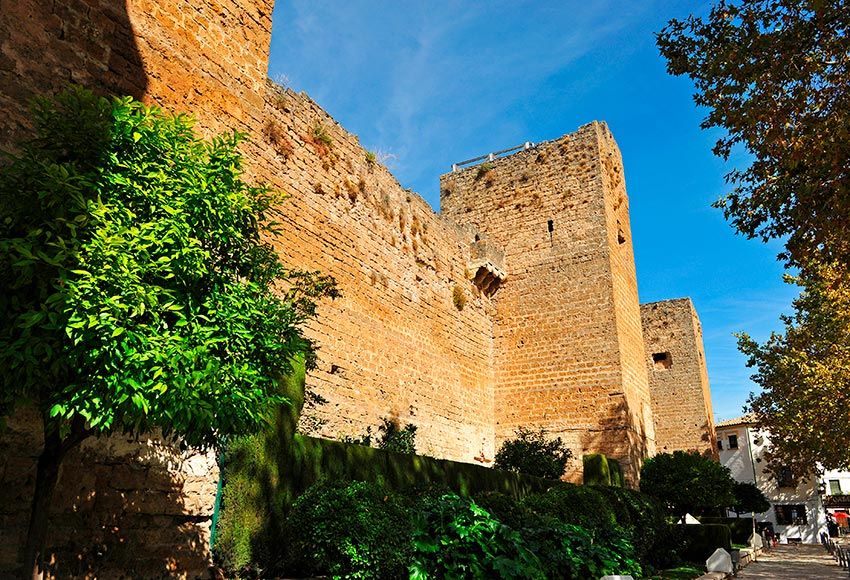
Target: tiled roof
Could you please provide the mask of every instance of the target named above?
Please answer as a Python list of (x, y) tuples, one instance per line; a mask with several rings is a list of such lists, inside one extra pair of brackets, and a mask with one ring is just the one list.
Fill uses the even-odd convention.
[(721, 427), (734, 426), (748, 424), (754, 424), (756, 421), (754, 414), (747, 414), (742, 416), (720, 422), (714, 425), (717, 428)]

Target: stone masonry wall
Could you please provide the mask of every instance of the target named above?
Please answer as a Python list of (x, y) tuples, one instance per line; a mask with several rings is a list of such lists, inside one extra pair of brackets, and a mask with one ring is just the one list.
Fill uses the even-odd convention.
[[(553, 436), (563, 436), (577, 454), (570, 475), (579, 480), (581, 453), (599, 451), (621, 459), (633, 483), (643, 456), (653, 450), (652, 422), (622, 165), (616, 145), (604, 124), (593, 123), (563, 138), (494, 162), (489, 172), (476, 167), (442, 177), (443, 214), (437, 214), (416, 194), (406, 190), (311, 98), (274, 86), (266, 78), (273, 0), (0, 0), (0, 149), (28, 133), (27, 103), (33, 96), (54, 93), (73, 81), (106, 94), (129, 94), (170, 111), (195, 114), (200, 132), (241, 131), (248, 178), (278, 187), (289, 196), (276, 211), (284, 232), (272, 241), (290, 266), (323, 271), (336, 277), (344, 297), (323, 303), (306, 332), (320, 344), (318, 370), (307, 377), (308, 388), (326, 401), (306, 408), (301, 429), (326, 438), (360, 434), (386, 416), (416, 424), (418, 451), (437, 457), (490, 464), (498, 440), (510, 436), (517, 426), (540, 426)], [(57, 576), (202, 576), (209, 564), (209, 534), (218, 470), (213, 454), (181, 453), (152, 436), (139, 441), (115, 437), (88, 441), (66, 459), (48, 537)], [(39, 415), (26, 407), (18, 411), (0, 437), (0, 570), (13, 570), (26, 526), (41, 435)], [(491, 274), (487, 284), (475, 277), (483, 263)], [(491, 282), (508, 273), (500, 288)]]
[[(308, 427), (319, 436), (359, 435), (388, 415), (417, 425), (418, 450), (432, 456), (467, 462), (494, 457), (492, 369), (492, 303), (466, 278), (466, 266), (473, 256), (474, 231), (458, 227), (439, 216), (417, 194), (404, 190), (383, 166), (371, 161), (355, 137), (342, 130), (324, 111), (304, 95), (272, 88), (262, 124), (264, 145), (251, 157), (278, 170), (266, 173), (267, 179), (291, 195), (276, 217), (285, 224), (279, 246), (286, 262), (334, 274), (344, 297), (323, 306), (309, 330), (321, 345), (318, 370), (308, 377), (308, 387), (329, 401), (307, 411)], [(331, 139), (330, 147), (315, 143), (312, 135), (318, 125)], [(462, 310), (454, 305), (455, 287), (467, 298)], [(287, 159), (279, 151), (294, 148)]]
[(716, 459), (715, 434), (709, 384), (700, 321), (690, 299), (684, 298), (650, 303), (641, 305), (641, 310), (646, 353), (646, 363), (650, 380), (658, 452), (697, 451)]
[[(605, 124), (592, 123), (567, 136), (490, 162), (441, 176), (441, 208), (445, 215), (479, 230), (482, 239), (503, 247), (508, 278), (494, 296), (496, 306), (495, 353), (496, 377), (495, 404), (497, 439), (509, 438), (518, 426), (542, 427), (550, 436), (561, 436), (574, 451), (575, 464), (569, 473), (573, 479), (581, 479), (580, 457), (587, 452), (602, 452), (622, 460), (631, 481), (636, 481), (640, 460), (648, 445), (644, 424), (649, 402), (642, 344), (626, 344), (640, 334), (637, 293), (619, 154)], [(619, 243), (614, 226), (618, 218), (627, 242)]]
[[(243, 146), (249, 178), (270, 183), (290, 195), (277, 211), (285, 233), (275, 241), (287, 263), (303, 269), (317, 269), (336, 277), (344, 297), (321, 306), (317, 320), (306, 330), (321, 346), (318, 371), (308, 376), (308, 387), (328, 401), (307, 411), (304, 428), (328, 438), (361, 433), (385, 416), (416, 424), (420, 452), (448, 459), (489, 462), (494, 454), (492, 367), (493, 305), (466, 277), (466, 265), (473, 258), (474, 232), (445, 221), (416, 194), (406, 190), (309, 97), (274, 87), (266, 79), (272, 0), (131, 0), (126, 3), (97, 0), (58, 2), (0, 0), (0, 108), (0, 148), (27, 133), (26, 103), (33, 96), (55, 92), (73, 81), (105, 93), (128, 93), (171, 111), (194, 113), (204, 134), (237, 129), (248, 136)], [(203, 574), (209, 562), (208, 541), (218, 470), (212, 454), (181, 454), (153, 439), (136, 442), (116, 437), (91, 441), (65, 461), (49, 540), (58, 576), (72, 576), (92, 569), (105, 578), (124, 572), (139, 576)], [(41, 428), (37, 413), (23, 409), (10, 422), (10, 429), (0, 437), (0, 484), (2, 488), (0, 569), (12, 570), (26, 527)], [(466, 298), (462, 309), (454, 304), (457, 292)]]

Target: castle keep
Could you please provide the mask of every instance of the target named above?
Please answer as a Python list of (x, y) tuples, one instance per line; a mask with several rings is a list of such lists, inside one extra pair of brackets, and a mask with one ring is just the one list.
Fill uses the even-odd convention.
[[(171, 111), (193, 113), (203, 133), (237, 130), (249, 136), (242, 147), (250, 179), (269, 183), (290, 195), (274, 217), (285, 225), (275, 242), (287, 265), (326, 272), (337, 279), (343, 298), (323, 304), (307, 333), (320, 344), (319, 368), (308, 377), (308, 388), (327, 401), (306, 410), (301, 429), (328, 438), (359, 434), (388, 416), (417, 425), (417, 450), (436, 457), (489, 465), (499, 444), (519, 426), (540, 427), (567, 442), (576, 456), (568, 477), (581, 480), (581, 455), (598, 451), (620, 460), (630, 482), (635, 485), (642, 459), (658, 450), (693, 449), (712, 453), (713, 425), (699, 322), (689, 300), (639, 305), (623, 165), (615, 140), (604, 123), (591, 123), (564, 137), (441, 176), (441, 213), (404, 187), (307, 95), (275, 86), (266, 79), (273, 0), (68, 0), (61, 2), (0, 0), (0, 149), (27, 132), (26, 104), (33, 96), (56, 92), (72, 81), (105, 93), (132, 95)], [(152, 439), (139, 442), (116, 437), (88, 442), (67, 458), (56, 499), (50, 541), (59, 554), (106, 553), (100, 570), (122, 570), (124, 556), (145, 570), (195, 573), (204, 569), (218, 470), (213, 454), (180, 453)], [(0, 437), (0, 569), (10, 568), (26, 527), (40, 433), (39, 418), (24, 408)], [(145, 554), (122, 554), (120, 546), (145, 545)]]

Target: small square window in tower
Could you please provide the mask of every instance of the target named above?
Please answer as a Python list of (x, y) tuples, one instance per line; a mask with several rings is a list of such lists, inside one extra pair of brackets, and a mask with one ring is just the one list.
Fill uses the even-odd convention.
[(666, 370), (672, 368), (672, 355), (668, 352), (663, 352), (661, 353), (653, 353), (652, 355), (653, 365), (656, 370)]

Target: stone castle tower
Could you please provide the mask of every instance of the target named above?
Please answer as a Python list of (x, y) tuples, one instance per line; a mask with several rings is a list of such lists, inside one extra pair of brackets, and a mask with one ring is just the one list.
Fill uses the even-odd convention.
[[(290, 194), (274, 215), (283, 225), (281, 236), (272, 240), (287, 265), (333, 274), (344, 296), (323, 306), (307, 331), (320, 345), (318, 369), (308, 377), (308, 387), (327, 401), (309, 411), (304, 428), (329, 439), (362, 432), (388, 415), (416, 425), (418, 451), (443, 459), (490, 464), (498, 445), (519, 426), (542, 427), (549, 436), (561, 436), (575, 452), (570, 478), (581, 480), (581, 454), (600, 451), (620, 460), (632, 485), (637, 481), (642, 459), (657, 450), (710, 449), (714, 434), (698, 318), (687, 300), (639, 307), (622, 159), (607, 126), (594, 122), (565, 137), (441, 177), (441, 214), (404, 187), (308, 95), (279, 88), (266, 79), (274, 0), (21, 0), (0, 2), (0, 148), (5, 149), (30, 130), (26, 107), (30, 98), (59, 91), (73, 81), (105, 94), (129, 94), (170, 111), (194, 113), (203, 134), (237, 130), (248, 136), (242, 147), (249, 179), (270, 184)], [(89, 442), (68, 458), (59, 483), (49, 541), (58, 553), (80, 554), (79, 539), (114, 547), (105, 578), (121, 572), (121, 546), (145, 545), (145, 553), (128, 555), (147, 577), (177, 570), (190, 576), (204, 573), (209, 558), (208, 541), (218, 473), (214, 454), (179, 453), (154, 439), (139, 442), (117, 436)], [(38, 417), (23, 409), (0, 436), (0, 569), (11, 569), (26, 527), (40, 430)], [(313, 136), (318, 126), (333, 144), (319, 147)]]
[(646, 345), (653, 413), (658, 430), (659, 452), (688, 451), (697, 451), (717, 459), (718, 453), (715, 443), (711, 395), (703, 345), (701, 325), (695, 309), (690, 299), (684, 298), (645, 304), (641, 305), (642, 324)]
[(605, 123), (590, 123), (574, 134), (441, 177), (441, 211), (454, 221), (475, 228), (481, 239), (503, 248), (507, 278), (495, 295), (494, 362), (494, 393), (496, 440), (510, 437), (516, 427), (539, 427), (566, 440), (578, 455), (591, 450), (619, 458), (631, 472), (644, 456), (654, 451), (655, 442), (626, 194), (620, 153)]

